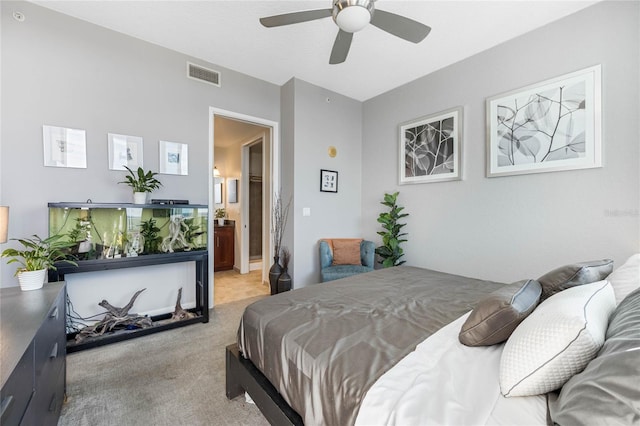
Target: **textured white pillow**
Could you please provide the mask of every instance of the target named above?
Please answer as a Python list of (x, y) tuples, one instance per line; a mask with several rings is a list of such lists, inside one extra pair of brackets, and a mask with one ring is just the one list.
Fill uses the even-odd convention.
[(628, 259), (623, 265), (613, 271), (606, 279), (611, 283), (615, 294), (616, 304), (618, 304), (630, 293), (640, 287), (640, 254), (635, 254)]
[(615, 296), (611, 286), (606, 280), (570, 288), (551, 296), (537, 307), (515, 330), (508, 340), (501, 356), (500, 373), (500, 384), (501, 392), (505, 397), (536, 395), (546, 393), (561, 387), (570, 377), (584, 369), (591, 359), (595, 357), (599, 349), (603, 345), (609, 317), (615, 308)]

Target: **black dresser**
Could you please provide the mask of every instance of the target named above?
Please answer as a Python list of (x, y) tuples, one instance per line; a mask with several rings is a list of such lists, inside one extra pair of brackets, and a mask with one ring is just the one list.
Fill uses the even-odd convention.
[(65, 286), (64, 282), (46, 283), (42, 289), (23, 292), (17, 287), (0, 289), (0, 370), (1, 378), (0, 407), (1, 411), (0, 422), (3, 426), (22, 425), (56, 425), (59, 417), (65, 394), (66, 373)]

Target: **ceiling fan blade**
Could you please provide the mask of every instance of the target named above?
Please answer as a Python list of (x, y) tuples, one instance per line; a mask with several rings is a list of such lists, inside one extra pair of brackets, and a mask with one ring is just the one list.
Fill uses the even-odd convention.
[(418, 43), (424, 39), (432, 29), (430, 27), (411, 19), (392, 13), (376, 9), (373, 14), (371, 24), (393, 35), (414, 43)]
[(337, 35), (336, 39), (333, 46), (329, 62), (331, 64), (337, 64), (342, 63), (345, 61), (349, 51), (353, 36), (353, 33), (346, 32), (342, 30), (340, 30)]
[(269, 28), (274, 27), (293, 24), (310, 21), (332, 16), (332, 9), (321, 9), (317, 10), (312, 10), (289, 13), (260, 18), (260, 21), (262, 25)]

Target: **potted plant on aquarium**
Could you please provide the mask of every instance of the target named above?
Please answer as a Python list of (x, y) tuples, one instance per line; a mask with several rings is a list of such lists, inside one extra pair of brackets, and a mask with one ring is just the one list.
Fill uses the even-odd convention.
[(217, 219), (218, 223), (218, 225), (222, 226), (225, 223), (226, 211), (224, 208), (219, 208), (215, 210), (215, 218)]
[(47, 269), (56, 270), (55, 262), (60, 261), (64, 261), (77, 266), (77, 262), (67, 259), (64, 249), (68, 248), (74, 243), (66, 241), (62, 241), (63, 235), (55, 235), (42, 240), (38, 235), (33, 235), (32, 238), (16, 239), (11, 239), (19, 242), (23, 247), (23, 249), (8, 248), (2, 252), (1, 257), (10, 259), (7, 264), (18, 262), (21, 266), (16, 271), (16, 275), (23, 291), (34, 290), (42, 287), (47, 275)]
[(146, 204), (146, 194), (158, 189), (163, 184), (154, 177), (157, 173), (151, 171), (145, 172), (142, 167), (138, 167), (136, 172), (132, 171), (129, 167), (124, 166), (130, 175), (125, 176), (125, 180), (117, 183), (124, 183), (128, 185), (133, 189), (134, 195), (134, 204)]

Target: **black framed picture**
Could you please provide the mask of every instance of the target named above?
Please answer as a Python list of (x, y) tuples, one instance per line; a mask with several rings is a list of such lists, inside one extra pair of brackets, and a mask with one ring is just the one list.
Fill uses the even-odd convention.
[(320, 180), (320, 192), (329, 192), (338, 193), (338, 172), (334, 171), (321, 169)]

